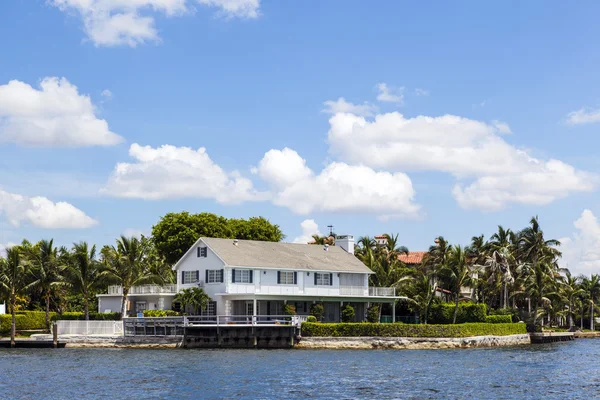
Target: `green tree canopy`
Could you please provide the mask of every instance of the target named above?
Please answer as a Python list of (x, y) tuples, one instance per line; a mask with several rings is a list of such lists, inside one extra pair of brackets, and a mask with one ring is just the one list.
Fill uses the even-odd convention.
[(158, 252), (170, 264), (175, 264), (196, 241), (200, 237), (233, 238), (245, 240), (254, 240), (278, 242), (285, 238), (279, 226), (274, 224), (262, 217), (254, 217), (247, 219), (230, 219), (210, 213), (191, 214), (187, 212), (178, 213), (169, 213), (162, 217), (152, 230), (152, 236)]

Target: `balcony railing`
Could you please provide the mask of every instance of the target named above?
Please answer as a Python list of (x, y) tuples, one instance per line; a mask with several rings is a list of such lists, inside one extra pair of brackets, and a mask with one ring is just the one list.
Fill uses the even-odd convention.
[(396, 295), (395, 288), (391, 287), (370, 287), (369, 290), (369, 296), (382, 297), (393, 297)]
[(366, 290), (365, 291), (366, 288), (362, 286), (340, 286), (339, 291), (340, 295), (350, 295), (361, 296), (365, 296)]
[[(130, 295), (137, 294), (172, 294), (176, 293), (177, 289), (175, 284), (168, 284), (163, 286), (157, 285), (147, 285), (135, 286), (130, 289), (129, 292)], [(108, 294), (122, 295), (123, 291), (122, 286), (113, 285), (108, 287)]]

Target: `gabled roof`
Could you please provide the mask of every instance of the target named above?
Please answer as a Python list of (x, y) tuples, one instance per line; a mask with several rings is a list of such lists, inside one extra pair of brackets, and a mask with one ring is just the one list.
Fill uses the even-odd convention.
[(422, 262), (423, 258), (427, 252), (423, 251), (419, 251), (421, 252), (409, 252), (408, 256), (407, 254), (402, 254), (398, 256), (399, 261), (400, 261), (406, 264), (419, 264)]
[(329, 246), (327, 252), (322, 245), (297, 244), (278, 242), (273, 242), (242, 240), (238, 240), (235, 246), (233, 239), (208, 238), (204, 237), (200, 239), (229, 266), (240, 267), (249, 267), (269, 269), (281, 269), (327, 271), (363, 273), (372, 273), (372, 271), (353, 255), (347, 252), (338, 246)]

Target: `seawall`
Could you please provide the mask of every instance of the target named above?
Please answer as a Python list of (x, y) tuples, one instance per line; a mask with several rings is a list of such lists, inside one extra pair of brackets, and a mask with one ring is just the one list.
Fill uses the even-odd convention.
[(530, 344), (530, 338), (528, 334), (516, 334), (518, 335), (498, 336), (480, 336), (460, 338), (417, 338), (395, 337), (303, 337), (295, 347), (299, 349), (449, 349), (466, 348), (489, 347), (512, 346)]

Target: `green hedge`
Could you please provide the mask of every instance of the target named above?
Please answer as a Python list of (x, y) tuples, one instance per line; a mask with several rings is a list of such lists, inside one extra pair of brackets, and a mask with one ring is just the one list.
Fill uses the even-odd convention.
[(181, 314), (177, 312), (172, 310), (145, 310), (143, 313), (144, 317), (167, 317), (178, 316)]
[(387, 324), (371, 323), (312, 323), (304, 322), (301, 328), (301, 335), (308, 337), (357, 337), (364, 336), (387, 337), (432, 337), (439, 338), (462, 337), (494, 335), (495, 336), (502, 336), (527, 333), (525, 324), (521, 323), (515, 324), (511, 323), (503, 324), (473, 323), (442, 325), (421, 325), (394, 323)]
[(486, 317), (486, 323), (492, 323), (496, 324), (501, 323), (512, 323), (512, 316), (510, 315), (489, 315), (487, 316)]
[[(120, 312), (108, 313), (103, 313), (89, 312), (89, 319), (98, 321), (109, 320), (120, 320)], [(52, 319), (53, 321), (64, 320), (85, 320), (85, 314), (82, 312), (67, 312), (55, 315)]]
[[(487, 308), (486, 304), (476, 304), (468, 302), (470, 303), (459, 303), (456, 322), (461, 324), (463, 323), (486, 322)], [(455, 307), (455, 303), (440, 303), (432, 305), (428, 322), (432, 324), (452, 324)]]
[[(46, 329), (45, 312), (35, 311), (25, 311), (16, 313), (16, 331), (31, 330), (41, 330)], [(12, 321), (10, 314), (0, 315), (0, 333), (10, 333), (10, 328)], [(52, 319), (57, 314), (51, 311), (50, 318)]]
[(501, 308), (499, 309), (491, 309), (488, 311), (489, 315), (510, 315), (512, 319), (512, 322), (519, 322), (520, 320), (519, 315), (519, 311), (515, 309), (509, 308)]

